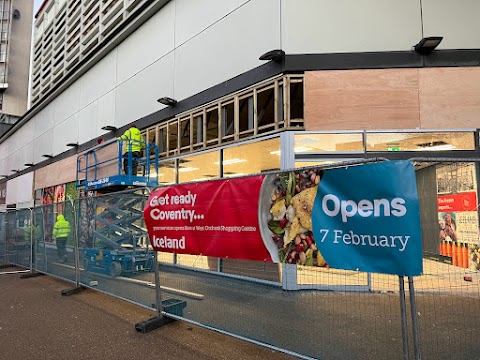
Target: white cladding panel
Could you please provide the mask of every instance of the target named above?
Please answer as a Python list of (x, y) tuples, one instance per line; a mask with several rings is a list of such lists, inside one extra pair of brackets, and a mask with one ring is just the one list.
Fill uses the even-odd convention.
[(2, 149), (8, 150), (3, 152), (1, 158), (6, 157), (15, 152), (20, 150), (27, 144), (33, 141), (35, 136), (34, 127), (34, 123), (29, 123), (24, 125), (5, 141), (5, 148), (2, 145)]
[(9, 163), (8, 161), (9, 168), (6, 169), (6, 174), (13, 174), (15, 171), (20, 170), (23, 168), (23, 163), (21, 164), (22, 166), (20, 166), (19, 162), (20, 160), (20, 151), (14, 151), (9, 158)]
[(227, 15), (249, 1), (243, 0), (224, 0), (220, 1), (216, 0), (204, 0), (200, 1), (196, 0), (175, 0), (175, 12), (176, 16), (175, 23), (175, 44), (177, 47), (184, 43)]
[(20, 128), (15, 134), (15, 146), (16, 144), (18, 150), (27, 144), (33, 141), (35, 137), (35, 127), (34, 123), (30, 122)]
[(119, 85), (142, 70), (151, 65), (167, 54), (174, 50), (174, 45), (175, 2), (171, 1), (123, 42), (118, 47), (117, 80), (117, 85)]
[(157, 99), (164, 96), (173, 97), (173, 71), (174, 57), (172, 52), (137, 74), (117, 87), (116, 92), (116, 103), (115, 126), (119, 127), (128, 124), (137, 119), (159, 110), (165, 106), (158, 103)]
[(30, 142), (34, 141), (35, 131), (34, 132), (35, 126), (33, 122), (27, 124), (23, 126), (18, 130), (4, 142), (1, 146), (0, 159), (6, 157), (20, 149), (25, 145)]
[(205, 30), (177, 49), (175, 55), (175, 99), (181, 100), (263, 64), (258, 57), (267, 51), (280, 47), (280, 3), (275, 0), (258, 0), (250, 2), (231, 13)]
[(53, 155), (53, 130), (51, 129), (46, 132), (35, 139), (34, 144), (34, 163), (38, 163), (45, 160), (45, 158), (41, 156), (45, 154), (48, 155)]
[(359, 0), (283, 0), (282, 22), (283, 30), (282, 38), (283, 48), (287, 54), (326, 53), (389, 51), (409, 51), (421, 38), (420, 2), (416, 0)]
[(437, 49), (457, 49), (480, 48), (480, 22), (479, 18), (480, 12), (480, 0), (422, 0), (423, 8), (424, 36), (440, 36), (445, 37)]
[(8, 138), (1, 144), (0, 145), (0, 159), (4, 159), (7, 158), (12, 151), (10, 149), (12, 145), (13, 135)]
[(13, 161), (13, 154), (10, 155), (10, 156), (5, 159), (4, 160), (2, 167), (3, 170), (1, 174), (4, 175), (8, 175), (11, 173), (11, 169), (13, 169), (13, 165), (12, 167), (11, 164)]
[(86, 142), (96, 137), (97, 133), (99, 133), (100, 129), (96, 129), (96, 122), (98, 102), (94, 102), (82, 109), (78, 114), (78, 132), (79, 142), (82, 143)]
[(82, 109), (110, 91), (115, 88), (116, 83), (117, 55), (117, 48), (115, 48), (99, 62), (80, 78), (80, 109)]
[(53, 107), (54, 119), (54, 126), (62, 122), (66, 119), (71, 116), (75, 113), (79, 111), (80, 107), (79, 103), (80, 97), (80, 82), (76, 82), (70, 85), (68, 89), (62, 93), (51, 103), (46, 107)]
[(33, 141), (29, 143), (22, 146), (22, 148), (15, 152), (13, 158), (12, 157), (13, 166), (15, 166), (8, 170), (10, 170), (14, 169), (18, 170), (22, 170), (26, 168), (25, 164), (28, 163), (34, 163), (34, 143)]
[(5, 174), (12, 174), (16, 171), (20, 171), (25, 169), (25, 163), (33, 162), (32, 150), (32, 146), (26, 145), (25, 146), (11, 154), (8, 162), (10, 167), (7, 169)]
[(7, 147), (8, 154), (11, 154), (17, 151), (21, 146), (21, 140), (19, 134), (15, 133), (14, 135), (9, 138), (8, 149)]
[(23, 160), (22, 165), (23, 167), (25, 163), (34, 163), (35, 165), (34, 157), (35, 159), (34, 148), (34, 141), (32, 141), (29, 143), (24, 145), (20, 151), (23, 153)]
[(97, 136), (105, 132), (101, 129), (103, 126), (110, 125), (115, 125), (115, 90), (112, 90), (97, 100), (97, 104), (96, 125), (95, 129), (97, 130)]
[(29, 203), (33, 202), (33, 179), (34, 171), (29, 173), (25, 174), (8, 181), (7, 183), (7, 187), (6, 204), (12, 204)]
[(72, 148), (66, 146), (67, 143), (74, 143), (78, 142), (78, 116), (73, 115), (64, 121), (53, 128), (53, 154), (59, 154)]
[(34, 121), (35, 125), (35, 132), (36, 136), (38, 136), (42, 134), (51, 129), (52, 129), (53, 125), (53, 120), (54, 106), (53, 104), (49, 104), (44, 108), (35, 116), (33, 120), (29, 121)]

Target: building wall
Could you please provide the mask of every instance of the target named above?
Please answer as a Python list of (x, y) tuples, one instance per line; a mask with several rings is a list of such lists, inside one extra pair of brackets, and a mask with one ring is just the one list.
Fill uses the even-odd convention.
[(4, 92), (2, 112), (10, 115), (21, 116), (27, 111), (28, 99), (29, 74), (30, 60), (30, 53), (32, 29), (33, 5), (33, 0), (14, 0), (12, 3), (12, 11), (17, 8), (20, 12), (20, 18), (12, 18), (11, 23), (10, 41), (8, 57), (8, 89)]
[(391, 51), (408, 50), (422, 38), (421, 33), (420, 4), (419, 0), (367, 0), (361, 1), (341, 0), (337, 1), (319, 0), (283, 0), (283, 7), (283, 36), (284, 50), (289, 54), (356, 52)]
[(444, 38), (438, 49), (457, 49), (480, 48), (480, 37), (473, 35), (480, 33), (480, 23), (476, 19), (476, 14), (480, 13), (480, 2), (476, 0), (460, 0), (456, 1), (442, 0), (401, 0), (366, 0), (362, 1), (346, 0), (331, 1), (325, 0), (282, 0), (282, 48), (289, 54), (361, 52), (394, 51), (407, 51), (422, 38), (428, 36), (443, 36)]
[(423, 20), (424, 36), (443, 36), (444, 38), (438, 49), (467, 49), (480, 48), (480, 37), (473, 34), (480, 34), (480, 23), (477, 16), (480, 12), (480, 2), (476, 0), (422, 0), (423, 10)]
[(6, 205), (13, 204), (17, 204), (18, 207), (28, 207), (33, 206), (34, 197), (33, 194), (33, 173), (28, 173), (15, 178), (8, 181), (7, 184)]
[(342, 130), (409, 129), (423, 128), (430, 129), (480, 128), (480, 67), (468, 68), (438, 68), (323, 71), (307, 72), (305, 76), (305, 122), (307, 130)]
[(29, 158), (28, 162), (38, 163), (44, 160), (43, 154), (58, 154), (67, 150), (66, 144), (70, 142), (82, 143), (104, 134), (101, 127), (107, 124), (121, 127), (138, 118), (166, 107), (155, 100), (165, 95), (181, 100), (264, 63), (257, 59), (263, 52), (280, 47), (280, 3), (274, 0), (241, 1), (237, 0), (222, 1), (222, 6), (211, 1), (201, 6), (194, 0), (178, 0), (170, 2), (60, 95), (50, 103), (18, 131), (0, 145), (0, 173), (9, 173), (11, 164), (25, 164), (18, 159)]

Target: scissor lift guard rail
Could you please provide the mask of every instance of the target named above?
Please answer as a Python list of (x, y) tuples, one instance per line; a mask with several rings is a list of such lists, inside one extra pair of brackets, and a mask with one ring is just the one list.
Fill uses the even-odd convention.
[[(128, 187), (131, 186), (144, 186), (153, 187), (158, 186), (158, 147), (152, 143), (147, 143), (135, 140), (119, 140), (115, 139), (88, 150), (77, 157), (77, 162), (76, 185), (78, 189), (82, 187), (86, 190), (97, 190), (110, 188), (118, 186)], [(138, 158), (134, 157), (131, 150), (133, 143), (139, 143), (144, 150), (146, 156)], [(138, 168), (142, 170), (142, 174), (131, 173), (134, 161), (138, 161)], [(128, 169), (127, 173), (123, 173), (123, 168), (124, 152), (128, 163)]]

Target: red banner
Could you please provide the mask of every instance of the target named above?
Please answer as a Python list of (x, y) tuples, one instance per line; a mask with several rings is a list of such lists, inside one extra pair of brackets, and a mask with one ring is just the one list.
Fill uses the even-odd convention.
[(151, 194), (144, 210), (144, 216), (152, 245), (156, 251), (170, 252), (175, 253), (267, 261), (273, 261), (265, 245), (260, 232), (259, 220), (259, 204), (260, 192), (264, 176), (255, 176), (238, 179), (221, 180), (194, 184), (179, 185), (158, 189)]
[(464, 193), (459, 193), (447, 195), (438, 195), (438, 212), (454, 212), (473, 211), (477, 211), (476, 192), (466, 192)]
[[(321, 254), (327, 252), (333, 261), (335, 253), (344, 257), (346, 253), (350, 265), (342, 265), (338, 268), (359, 269), (358, 265), (353, 265), (352, 259), (378, 259), (381, 252), (388, 259), (395, 258), (393, 262), (385, 260), (377, 267), (386, 273), (398, 273), (398, 256), (409, 257), (405, 264), (418, 264), (416, 270), (405, 270), (408, 274), (419, 271), (421, 263), (410, 259), (421, 259), (421, 238), (417, 231), (418, 198), (414, 197), (403, 199), (403, 193), (416, 195), (413, 168), (409, 162), (391, 162), (359, 166), (354, 169), (341, 169), (323, 170), (315, 167), (281, 173), (176, 185), (160, 188), (151, 194), (143, 212), (151, 243), (156, 251), (227, 258), (297, 264), (308, 266), (329, 267), (329, 260)], [(369, 181), (363, 182), (373, 170), (376, 175), (376, 182)], [(389, 203), (384, 204), (393, 193), (400, 195), (391, 199), (392, 212)], [(410, 182), (405, 181), (405, 172), (408, 167)], [(388, 223), (398, 226), (398, 231), (392, 227)], [(362, 264), (376, 261), (362, 260)], [(407, 215), (407, 200), (410, 211)], [(379, 223), (372, 227), (372, 221)], [(377, 209), (385, 207), (383, 211)]]

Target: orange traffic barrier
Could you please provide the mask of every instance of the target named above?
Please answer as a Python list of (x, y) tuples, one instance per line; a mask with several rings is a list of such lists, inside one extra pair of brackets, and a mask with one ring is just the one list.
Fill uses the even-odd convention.
[(446, 256), (447, 256), (451, 257), (452, 255), (452, 243), (451, 241), (447, 241), (446, 248)]
[(456, 251), (457, 251), (456, 256), (457, 254), (457, 266), (463, 268), (464, 266), (463, 258), (463, 254), (462, 251), (463, 247), (461, 243), (458, 243)]
[(457, 266), (458, 266), (457, 248), (457, 246), (455, 242), (452, 242), (452, 248), (451, 253), (452, 261), (452, 265)]
[(443, 242), (443, 254), (441, 255), (446, 256), (447, 256), (448, 251), (447, 249), (448, 243), (445, 239)]
[(469, 267), (469, 253), (468, 244), (464, 244), (464, 247), (462, 248), (463, 266), (463, 267), (468, 269)]

